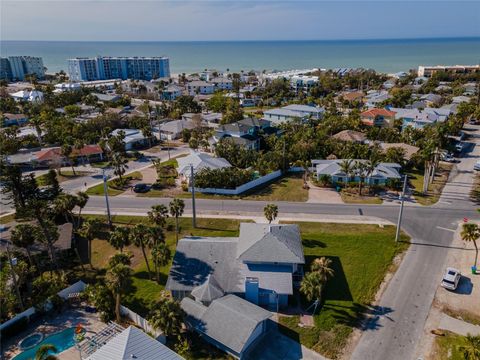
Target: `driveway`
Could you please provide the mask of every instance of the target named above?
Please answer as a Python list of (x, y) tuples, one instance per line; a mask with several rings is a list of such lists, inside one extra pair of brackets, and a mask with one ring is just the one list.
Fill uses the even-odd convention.
[(317, 187), (310, 182), (308, 183), (309, 189), (308, 194), (308, 198), (307, 203), (316, 203), (337, 204), (343, 204), (340, 194), (332, 188), (325, 188)]
[(251, 360), (298, 360), (302, 359), (307, 360), (325, 360), (326, 358), (311, 350), (306, 348), (295, 341), (280, 333), (276, 330), (272, 330), (256, 345), (251, 353), (247, 355), (246, 359)]

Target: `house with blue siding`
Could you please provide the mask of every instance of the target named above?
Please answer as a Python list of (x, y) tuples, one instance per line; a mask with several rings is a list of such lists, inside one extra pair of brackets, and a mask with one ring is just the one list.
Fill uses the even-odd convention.
[(234, 294), (256, 305), (265, 306), (275, 310), (288, 305), (288, 296), (293, 294), (293, 287), (298, 285), (303, 273), (303, 266), (305, 262), (300, 232), (297, 225), (284, 225), (241, 223), (239, 237), (203, 237), (191, 236), (179, 240), (165, 289), (171, 291), (173, 297), (180, 300), (188, 296), (197, 300), (209, 303), (225, 294)]

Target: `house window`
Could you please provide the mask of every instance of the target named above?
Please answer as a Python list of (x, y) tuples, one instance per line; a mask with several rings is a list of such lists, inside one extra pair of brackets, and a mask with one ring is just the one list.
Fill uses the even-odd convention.
[(379, 184), (379, 180), (378, 179), (374, 179), (374, 185), (378, 185)]

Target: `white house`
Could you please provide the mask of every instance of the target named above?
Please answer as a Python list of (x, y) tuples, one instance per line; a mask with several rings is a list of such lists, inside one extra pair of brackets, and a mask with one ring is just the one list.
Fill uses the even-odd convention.
[(233, 88), (233, 82), (232, 80), (225, 77), (216, 77), (210, 80), (210, 82), (214, 84), (217, 89), (222, 90), (232, 90)]
[(16, 101), (22, 101), (35, 102), (39, 103), (43, 102), (44, 97), (43, 92), (36, 90), (23, 90), (10, 94)]
[(320, 119), (323, 117), (324, 112), (324, 108), (306, 105), (293, 104), (284, 107), (268, 110), (267, 109), (264, 113), (263, 119), (268, 120), (275, 124), (277, 124), (296, 119), (308, 120), (309, 118)]
[(212, 169), (218, 169), (227, 167), (231, 167), (231, 165), (226, 159), (222, 158), (215, 157), (209, 154), (205, 153), (194, 152), (189, 155), (185, 157), (178, 158), (177, 161), (178, 165), (177, 170), (180, 175), (185, 179), (190, 177), (191, 170), (190, 165), (193, 165), (193, 169), (194, 173), (195, 173), (205, 168)]
[(53, 87), (55, 87), (54, 93), (60, 93), (70, 91), (76, 91), (81, 89), (81, 84), (79, 83), (59, 83), (61, 84), (57, 84)]
[(182, 133), (185, 128), (189, 130), (193, 129), (198, 126), (194, 121), (186, 119), (181, 119), (179, 120), (174, 120), (162, 123), (158, 129), (154, 129), (155, 132), (159, 131), (159, 138), (162, 140), (168, 140), (172, 141), (182, 137)]
[(135, 129), (117, 129), (113, 131), (112, 130), (111, 135), (116, 136), (122, 131), (125, 135), (124, 141), (125, 145), (125, 150), (127, 151), (131, 150), (135, 148), (142, 147), (146, 146), (148, 143), (148, 139), (143, 134), (141, 130)]
[(174, 84), (170, 84), (164, 88), (162, 93), (163, 99), (168, 100), (174, 100), (183, 95), (184, 88), (178, 85)]

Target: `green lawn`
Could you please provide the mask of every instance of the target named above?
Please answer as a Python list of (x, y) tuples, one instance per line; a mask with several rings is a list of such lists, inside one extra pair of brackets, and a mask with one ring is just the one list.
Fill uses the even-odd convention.
[[(369, 305), (373, 300), (376, 293), (387, 272), (392, 266), (393, 257), (408, 247), (408, 237), (402, 233), (402, 243), (394, 243), (395, 229), (392, 225), (382, 228), (377, 225), (312, 223), (299, 223), (302, 235), (307, 265), (305, 267), (307, 272), (310, 264), (316, 257), (327, 256), (332, 260), (335, 277), (327, 284), (324, 296), (325, 303), (319, 312), (314, 316), (315, 328), (302, 328), (298, 326), (299, 316), (281, 317), (280, 321), (283, 326), (280, 330), (298, 340), (306, 346), (328, 357), (333, 358), (337, 357), (345, 345), (350, 334), (355, 327), (361, 327), (361, 320)], [(303, 308), (311, 305), (302, 300)]]
[[(161, 268), (160, 275), (160, 285), (153, 280), (149, 280), (145, 263), (142, 255), (140, 249), (130, 245), (128, 249), (133, 255), (132, 266), (134, 270), (132, 288), (124, 301), (124, 305), (143, 316), (146, 316), (148, 304), (156, 299), (164, 288), (168, 275), (170, 265)], [(180, 237), (188, 235), (226, 237), (230, 237), (238, 236), (238, 230), (240, 221), (227, 219), (209, 219), (203, 218), (197, 219), (197, 228), (193, 229), (191, 218), (180, 218)], [(106, 268), (109, 257), (114, 254), (116, 250), (106, 241), (106, 234), (102, 234), (100, 238), (92, 241), (92, 263), (96, 269)], [(133, 225), (139, 223), (149, 223), (148, 217), (122, 216), (116, 216), (112, 219), (114, 224)], [(174, 219), (168, 218), (168, 230), (166, 233), (166, 241), (170, 248), (173, 256), (175, 249), (175, 242)], [(105, 222), (106, 216), (85, 215), (84, 218), (98, 218)], [(151, 263), (151, 268), (153, 271), (153, 264)]]
[(357, 194), (349, 193), (342, 191), (340, 193), (343, 202), (349, 204), (382, 204), (383, 200), (377, 196), (360, 196)]
[[(57, 179), (59, 183), (77, 178), (78, 177), (84, 176), (90, 174), (89, 172), (83, 171), (75, 171), (75, 176), (72, 170), (65, 170), (61, 172), (61, 176), (57, 174)], [(47, 174), (43, 174), (35, 178), (38, 185), (39, 186), (45, 186), (46, 182)]]
[[(142, 176), (141, 172), (135, 171), (127, 174), (123, 177), (126, 181), (126, 185), (122, 187), (117, 187), (115, 179), (107, 181), (108, 189), (108, 196), (115, 196), (120, 194), (124, 192), (128, 189), (130, 181), (135, 180), (141, 180)], [(104, 195), (104, 184), (102, 183), (97, 185), (96, 185), (87, 189), (86, 193), (90, 195)]]
[(91, 166), (97, 168), (104, 168), (109, 166), (110, 164), (110, 162), (108, 161), (103, 161), (99, 162), (94, 162), (90, 163)]
[(435, 343), (434, 354), (434, 358), (440, 360), (462, 360), (466, 359), (463, 355), (459, 349), (460, 346), (465, 345), (465, 337), (451, 332), (446, 331), (444, 336), (437, 336), (435, 339)]
[(421, 193), (423, 187), (424, 173), (423, 171), (415, 169), (410, 172), (408, 172), (409, 182), (413, 189), (413, 194), (416, 200), (419, 204), (427, 206), (435, 204), (439, 199), (442, 191), (447, 181), (452, 165), (448, 164), (441, 163), (438, 169), (436, 174), (435, 179), (429, 186), (427, 193), (425, 195)]
[[(243, 195), (233, 196), (196, 193), (196, 198), (207, 199), (216, 199), (220, 200), (225, 199), (238, 199), (264, 201), (293, 201), (304, 202), (308, 200), (308, 190), (303, 188), (303, 181), (301, 175), (289, 175), (266, 185), (266, 186)], [(150, 190), (149, 192), (138, 195), (144, 197), (169, 197), (173, 196), (183, 198), (191, 198), (191, 193), (174, 191), (167, 189), (165, 190)]]
[(6, 224), (15, 220), (15, 214), (8, 214), (10, 215), (1, 216), (0, 219), (0, 224)]

